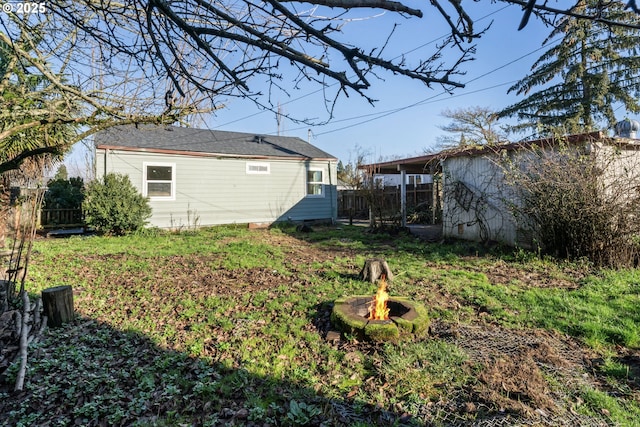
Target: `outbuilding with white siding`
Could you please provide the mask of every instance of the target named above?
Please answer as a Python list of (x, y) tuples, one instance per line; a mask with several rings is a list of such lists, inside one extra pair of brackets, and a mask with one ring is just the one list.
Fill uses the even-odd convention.
[[(603, 167), (602, 181), (605, 189), (613, 179), (629, 180), (631, 188), (640, 177), (640, 142), (635, 133), (617, 134), (612, 138), (603, 132), (598, 131), (562, 137), (493, 145), (462, 146), (427, 155), (361, 166), (364, 170), (382, 174), (396, 173), (398, 177), (411, 173), (430, 173), (440, 185), (439, 190), (434, 190), (434, 208), (441, 206), (441, 214), (432, 216), (442, 218), (442, 236), (482, 242), (494, 241), (513, 246), (532, 247), (535, 239), (533, 232), (522, 221), (518, 222), (514, 216), (512, 207), (521, 202), (515, 189), (505, 180), (505, 164), (517, 164), (539, 149), (552, 151), (563, 145), (571, 146), (586, 154), (598, 152), (610, 161)], [(634, 121), (628, 126), (631, 130), (640, 128), (640, 124)]]
[(143, 125), (125, 125), (101, 131), (95, 135), (95, 166), (97, 178), (111, 172), (128, 175), (132, 183), (150, 202), (153, 212), (149, 225), (165, 228), (174, 228), (239, 223), (267, 225), (279, 221), (305, 222), (310, 221), (335, 221), (337, 214), (337, 158), (299, 138), (169, 126)]
[(608, 136), (603, 132), (597, 131), (558, 138), (550, 138), (490, 146), (481, 146), (465, 148), (439, 154), (443, 184), (443, 235), (472, 241), (497, 241), (508, 245), (529, 248), (533, 247), (535, 236), (525, 223), (516, 220), (510, 207), (521, 203), (516, 190), (505, 180), (505, 164), (525, 164), (533, 160), (529, 157), (537, 150), (552, 152), (564, 145), (586, 155), (599, 153), (597, 158), (606, 161), (602, 163), (602, 188), (606, 190), (613, 181), (626, 182), (629, 188), (633, 188), (640, 177), (637, 171), (640, 164), (640, 140), (627, 136)]

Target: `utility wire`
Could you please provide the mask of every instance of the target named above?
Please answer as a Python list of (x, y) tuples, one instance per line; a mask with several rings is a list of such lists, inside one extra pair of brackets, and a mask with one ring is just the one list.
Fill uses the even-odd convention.
[[(390, 110), (383, 111), (376, 117), (361, 121), (357, 123), (339, 128), (317, 133), (316, 136), (319, 136), (343, 130), (376, 120), (415, 107), (445, 100), (445, 99), (435, 99), (449, 92), (443, 90), (442, 92), (419, 101), (405, 106)], [(509, 66), (541, 50), (548, 48), (561, 41), (560, 39), (556, 39), (549, 44), (545, 45), (489, 71), (466, 82), (465, 85), (469, 84)], [(515, 83), (518, 81), (516, 80), (508, 82), (500, 83), (492, 86), (451, 96), (446, 99), (447, 100), (480, 92)], [(364, 116), (356, 116), (345, 120), (355, 120)], [(299, 130), (299, 128), (291, 130)]]
[[(449, 35), (450, 34), (446, 33), (396, 56), (390, 61), (396, 60), (421, 49), (434, 43), (436, 43)], [(337, 81), (327, 86), (308, 93), (295, 98), (280, 104), (280, 105), (284, 106), (298, 101), (321, 92), (338, 84)], [(233, 120), (213, 127), (215, 129), (216, 129), (263, 114), (272, 111), (268, 110), (262, 110), (244, 117)], [(501, 12), (511, 5), (506, 5), (499, 9), (477, 19), (476, 22), (480, 22), (492, 16)], [(307, 128), (307, 126), (301, 128), (291, 129), (289, 130), (295, 130)], [(379, 112), (371, 114), (380, 114)]]

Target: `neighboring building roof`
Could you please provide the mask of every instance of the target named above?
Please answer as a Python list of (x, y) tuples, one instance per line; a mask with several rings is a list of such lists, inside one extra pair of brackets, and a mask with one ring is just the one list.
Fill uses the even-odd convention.
[(505, 151), (512, 151), (536, 146), (543, 147), (556, 145), (563, 142), (572, 144), (599, 141), (624, 147), (637, 149), (640, 147), (637, 140), (618, 137), (608, 137), (603, 131), (592, 132), (572, 135), (560, 138), (547, 138), (503, 144), (487, 145), (474, 145), (450, 148), (433, 154), (359, 166), (359, 169), (369, 170), (373, 173), (397, 173), (403, 169), (410, 173), (430, 173), (432, 165), (436, 165), (440, 161), (448, 158), (468, 156), (476, 156)]
[(113, 127), (99, 132), (94, 137), (95, 147), (102, 148), (135, 151), (153, 152), (171, 154), (197, 154), (230, 157), (269, 158), (295, 158), (337, 160), (335, 157), (297, 137), (289, 137), (203, 129), (199, 129), (170, 126), (150, 125), (126, 125)]

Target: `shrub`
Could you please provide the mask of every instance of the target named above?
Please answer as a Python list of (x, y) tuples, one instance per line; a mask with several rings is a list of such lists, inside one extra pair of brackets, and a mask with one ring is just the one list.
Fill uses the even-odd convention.
[(147, 198), (143, 197), (132, 184), (127, 175), (113, 174), (108, 174), (101, 180), (97, 179), (87, 184), (84, 203), (86, 225), (104, 234), (122, 235), (142, 229), (146, 223), (152, 212)]
[(84, 198), (83, 190), (84, 184), (83, 179), (78, 177), (68, 179), (58, 178), (49, 181), (47, 185), (47, 189), (44, 195), (43, 207), (46, 209), (80, 209)]
[(640, 171), (635, 153), (627, 154), (606, 145), (592, 144), (586, 147), (561, 147), (557, 149), (533, 149), (517, 162), (513, 162), (507, 169), (506, 177), (516, 191), (518, 203), (512, 203), (512, 211), (520, 226), (533, 230), (542, 250), (557, 257), (573, 259), (586, 258), (599, 266), (617, 267), (634, 265), (638, 254), (638, 237), (640, 233), (640, 222), (637, 217), (640, 207)]

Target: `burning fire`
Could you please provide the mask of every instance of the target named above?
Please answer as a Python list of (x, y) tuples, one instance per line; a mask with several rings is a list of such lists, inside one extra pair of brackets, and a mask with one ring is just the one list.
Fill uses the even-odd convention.
[(369, 308), (369, 320), (389, 320), (389, 309), (387, 306), (387, 302), (389, 298), (389, 295), (386, 290), (387, 286), (384, 275), (380, 278), (380, 284), (376, 294)]

